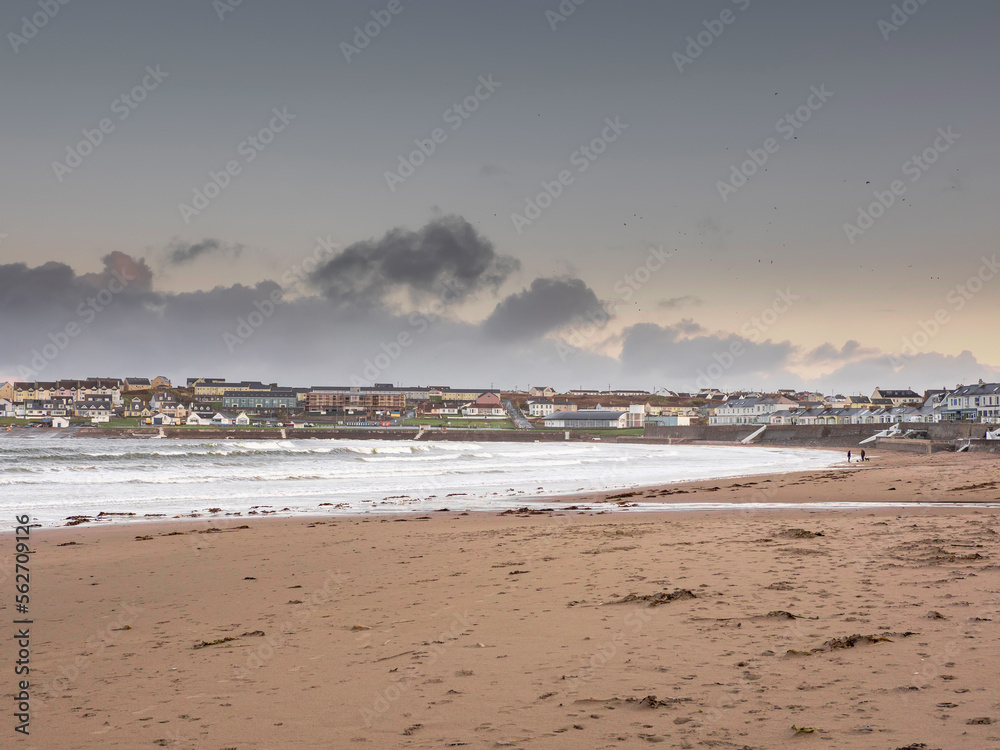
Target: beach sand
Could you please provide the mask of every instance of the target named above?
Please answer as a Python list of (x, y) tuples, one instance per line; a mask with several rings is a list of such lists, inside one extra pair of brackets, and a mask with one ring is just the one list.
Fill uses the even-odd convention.
[[(496, 515), (441, 512), (390, 518), (222, 519), (32, 531), (31, 736), (13, 733), (14, 640), (5, 637), (0, 652), (7, 705), (4, 747), (261, 749), (266, 748), (738, 748), (1000, 748), (1000, 519), (996, 508), (913, 508), (840, 511), (608, 512), (589, 495), (590, 511), (571, 510), (568, 498), (557, 513)], [(798, 474), (679, 485), (609, 502), (644, 500), (786, 502), (846, 500), (1000, 502), (1000, 456), (883, 454), (867, 464)], [(0, 613), (12, 622), (13, 577), (4, 567)], [(12, 557), (12, 537), (0, 537), (5, 561)]]

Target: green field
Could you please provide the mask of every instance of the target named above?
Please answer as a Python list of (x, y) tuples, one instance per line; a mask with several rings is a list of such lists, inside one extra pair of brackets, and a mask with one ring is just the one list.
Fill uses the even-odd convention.
[(475, 428), (506, 429), (514, 429), (513, 423), (509, 419), (499, 420), (472, 420), (458, 419), (454, 420), (446, 419), (424, 418), (402, 420), (404, 426), (416, 426), (420, 425), (436, 427), (444, 426), (450, 429)]

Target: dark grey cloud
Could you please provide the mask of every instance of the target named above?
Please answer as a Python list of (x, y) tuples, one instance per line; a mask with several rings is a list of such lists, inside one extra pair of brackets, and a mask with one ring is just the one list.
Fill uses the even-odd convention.
[[(528, 384), (524, 362), (531, 362), (530, 375), (541, 379), (594, 378), (602, 382), (616, 381), (617, 364), (613, 358), (581, 351), (576, 358), (584, 370), (568, 372), (552, 340), (500, 340), (485, 331), (483, 325), (441, 318), (439, 307), (429, 304), (399, 315), (384, 307), (358, 309), (336, 304), (321, 295), (286, 297), (280, 283), (266, 279), (254, 285), (238, 284), (182, 293), (152, 291), (151, 273), (145, 262), (120, 253), (106, 256), (101, 272), (78, 275), (70, 266), (55, 262), (31, 268), (24, 264), (0, 265), (0, 319), (11, 324), (0, 327), (0, 382), (6, 379), (46, 379), (108, 375), (161, 373), (178, 380), (200, 374), (302, 386), (376, 381), (425, 384), (443, 381), (488, 385)], [(110, 297), (107, 288), (116, 271), (129, 283), (115, 282)], [(100, 294), (99, 310), (80, 305)], [(592, 304), (596, 299), (588, 289), (581, 299)], [(71, 339), (63, 333), (71, 323), (75, 330)]]
[(704, 300), (699, 297), (691, 295), (685, 295), (683, 296), (661, 300), (657, 305), (662, 309), (678, 309), (686, 307), (694, 307), (704, 305)]
[(172, 243), (169, 248), (170, 252), (167, 259), (169, 265), (180, 265), (191, 262), (203, 256), (210, 255), (229, 255), (237, 258), (243, 251), (242, 245), (224, 243), (217, 239), (207, 238), (198, 243), (192, 244), (177, 242)]
[(608, 316), (595, 292), (578, 278), (536, 278), (529, 287), (502, 300), (483, 324), (484, 333), (491, 338), (501, 340), (516, 340), (540, 338), (549, 332), (583, 318), (590, 318), (602, 326), (607, 322)]
[(443, 216), (433, 220), (416, 232), (397, 228), (388, 232), (380, 239), (355, 243), (322, 265), (311, 275), (310, 282), (335, 304), (367, 308), (381, 305), (392, 291), (402, 289), (413, 295), (447, 295), (451, 298), (463, 299), (480, 291), (494, 291), (521, 265), (516, 258), (496, 254), (492, 243), (460, 216)]

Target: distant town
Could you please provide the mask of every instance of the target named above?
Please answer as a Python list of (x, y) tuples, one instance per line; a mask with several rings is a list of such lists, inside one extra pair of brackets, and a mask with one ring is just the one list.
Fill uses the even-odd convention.
[(640, 433), (648, 426), (680, 427), (694, 425), (847, 425), (958, 422), (1000, 424), (1000, 383), (978, 383), (918, 392), (908, 388), (877, 388), (868, 396), (780, 390), (773, 393), (731, 392), (709, 389), (694, 393), (665, 390), (560, 390), (538, 385), (525, 391), (475, 387), (428, 386), (404, 387), (398, 385), (289, 387), (255, 381), (230, 382), (224, 378), (195, 377), (178, 386), (161, 376), (150, 379), (137, 377), (0, 383), (0, 424), (60, 428), (75, 426), (142, 427), (304, 427), (345, 428), (487, 429), (620, 430)]

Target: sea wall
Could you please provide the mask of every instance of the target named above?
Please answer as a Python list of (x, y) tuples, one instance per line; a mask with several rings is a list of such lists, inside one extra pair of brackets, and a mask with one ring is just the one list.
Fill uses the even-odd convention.
[[(865, 425), (769, 425), (765, 431), (755, 439), (754, 444), (775, 446), (788, 445), (835, 447), (851, 448), (858, 445), (861, 440), (875, 435), (889, 426), (882, 424)], [(737, 442), (753, 433), (759, 427), (752, 425), (721, 425), (717, 426), (699, 425), (671, 427), (657, 426), (646, 426), (644, 436), (648, 438), (673, 442)], [(919, 436), (930, 441), (947, 443), (960, 438), (982, 438), (987, 430), (984, 424), (950, 423), (939, 423), (902, 425), (902, 430), (912, 429), (925, 434)]]
[(955, 444), (922, 439), (879, 438), (876, 442), (876, 447), (882, 449), (913, 453), (930, 454), (936, 452), (955, 450)]

